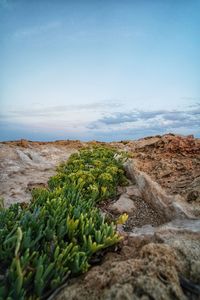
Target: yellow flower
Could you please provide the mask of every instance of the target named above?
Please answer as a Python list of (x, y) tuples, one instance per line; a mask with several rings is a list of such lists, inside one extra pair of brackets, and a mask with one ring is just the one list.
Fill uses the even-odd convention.
[(118, 218), (116, 223), (119, 224), (124, 224), (128, 219), (128, 214), (125, 213), (123, 214)]
[(104, 195), (105, 195), (107, 191), (107, 187), (103, 186), (102, 185), (101, 190), (103, 194)]

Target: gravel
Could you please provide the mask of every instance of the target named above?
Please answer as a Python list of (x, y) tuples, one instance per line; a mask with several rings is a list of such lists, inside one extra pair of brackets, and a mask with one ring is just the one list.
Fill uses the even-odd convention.
[(165, 223), (165, 220), (159, 214), (156, 210), (152, 208), (149, 204), (145, 202), (142, 198), (134, 196), (135, 197), (131, 197), (134, 202), (134, 204), (136, 207), (135, 213), (133, 215), (129, 216), (129, 218), (124, 229), (126, 231), (130, 231), (134, 228), (137, 227), (141, 227), (145, 225), (152, 225), (153, 227), (158, 226)]

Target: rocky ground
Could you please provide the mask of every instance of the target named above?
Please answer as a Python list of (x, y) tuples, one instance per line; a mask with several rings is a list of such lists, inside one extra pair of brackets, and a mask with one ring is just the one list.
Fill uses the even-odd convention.
[(196, 139), (192, 136), (184, 137), (169, 134), (167, 135), (147, 138), (134, 142), (130, 142), (126, 144), (126, 149), (135, 154), (135, 159), (137, 159), (139, 169), (151, 175), (152, 179), (159, 183), (169, 194), (181, 194), (188, 202), (193, 201), (200, 201), (200, 139)]
[[(70, 281), (49, 298), (52, 299), (95, 299), (119, 299), (141, 299), (145, 300), (160, 299), (200, 299), (200, 140), (190, 136), (186, 137), (170, 134), (162, 136), (151, 137), (135, 141), (128, 141), (116, 143), (111, 143), (112, 146), (130, 152), (130, 158), (125, 165), (126, 172), (129, 179), (129, 185), (123, 188), (119, 187), (117, 199), (103, 203), (101, 207), (102, 211), (113, 218), (124, 212), (129, 213), (129, 218), (125, 226), (119, 226), (118, 230), (124, 237), (123, 242), (116, 248), (100, 257), (95, 257), (91, 264), (95, 261), (99, 265), (94, 265), (87, 273)], [(89, 144), (76, 141), (61, 141), (49, 143), (23, 141), (0, 143), (0, 192), (7, 206), (14, 202), (30, 201), (31, 189), (36, 186), (46, 186), (49, 177), (54, 174), (56, 166), (60, 162), (67, 159), (70, 154)]]
[(12, 203), (19, 202), (29, 201), (31, 197), (31, 190), (35, 187), (42, 186), (46, 186), (48, 180), (55, 172), (56, 166), (61, 162), (67, 160), (69, 156), (83, 146), (79, 141), (73, 142), (68, 141), (47, 143), (30, 142), (23, 140), (18, 142), (12, 142), (0, 143), (0, 194), (4, 199), (5, 205), (8, 206)]

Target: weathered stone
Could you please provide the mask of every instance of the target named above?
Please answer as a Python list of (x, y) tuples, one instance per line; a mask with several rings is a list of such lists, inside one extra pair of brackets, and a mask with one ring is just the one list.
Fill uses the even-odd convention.
[(135, 185), (129, 185), (131, 186), (127, 186), (126, 189), (126, 194), (131, 197), (132, 196), (141, 197), (141, 194), (137, 186)]
[(151, 179), (150, 176), (138, 170), (133, 160), (129, 159), (124, 165), (127, 172), (132, 179), (136, 182), (139, 189), (144, 199), (153, 207), (163, 215), (163, 218), (170, 220), (176, 217), (183, 218), (185, 217), (190, 218), (194, 217), (190, 208), (187, 204), (183, 202), (180, 196), (173, 196), (169, 195), (162, 189), (160, 185)]
[[(182, 272), (181, 255), (174, 248), (169, 245), (161, 244), (157, 244), (140, 237), (140, 240), (136, 239), (130, 239), (125, 252), (121, 252), (117, 256), (113, 254), (107, 255), (104, 261), (101, 265), (94, 267), (84, 276), (72, 282), (61, 291), (54, 299), (59, 300), (74, 300), (72, 299), (80, 300), (84, 299), (99, 300), (112, 300), (116, 299), (137, 300), (141, 299), (145, 300), (154, 299), (163, 299), (172, 300), (174, 299), (183, 300), (187, 299), (181, 288), (179, 280), (179, 272)], [(137, 247), (140, 247), (140, 251), (138, 251)]]
[(31, 191), (32, 187), (42, 186), (46, 186), (49, 177), (54, 175), (56, 166), (62, 161), (67, 160), (69, 156), (77, 150), (67, 146), (61, 145), (56, 145), (49, 143), (43, 143), (41, 146), (37, 143), (30, 143), (22, 147), (20, 141), (13, 145), (13, 143), (0, 143), (0, 197), (4, 197), (4, 203), (6, 207), (15, 202), (20, 202), (29, 201), (31, 197)]
[(127, 194), (122, 194), (120, 197), (114, 204), (110, 205), (108, 209), (118, 214), (124, 213), (133, 214), (136, 209), (134, 203)]
[(189, 192), (187, 196), (187, 201), (189, 202), (197, 200), (197, 199), (199, 196), (199, 192), (195, 190), (193, 190)]
[(138, 168), (142, 171), (150, 175), (152, 179), (161, 185), (169, 194), (181, 194), (186, 200), (190, 186), (195, 178), (200, 177), (200, 139), (196, 139), (192, 136), (179, 136), (171, 134), (167, 134), (162, 136), (152, 137), (145, 138), (128, 144), (129, 149), (127, 150), (131, 153), (134, 153)]
[(104, 295), (102, 295), (102, 298), (106, 300), (138, 300), (138, 297), (133, 295), (133, 287), (130, 283), (120, 284), (117, 283), (109, 288), (108, 288), (104, 291)]
[(118, 186), (117, 189), (118, 194), (122, 194), (126, 192), (126, 188), (123, 186)]

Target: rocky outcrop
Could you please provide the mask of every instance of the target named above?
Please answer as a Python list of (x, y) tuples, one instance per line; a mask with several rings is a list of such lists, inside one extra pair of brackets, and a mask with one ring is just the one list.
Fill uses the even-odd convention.
[(53, 176), (57, 165), (61, 162), (67, 160), (70, 155), (77, 150), (67, 146), (56, 146), (52, 144), (46, 144), (38, 145), (38, 143), (24, 143), (19, 142), (20, 146), (12, 143), (1, 143), (0, 146), (0, 197), (3, 197), (5, 206), (9, 206), (11, 203), (29, 201), (31, 197), (31, 190), (35, 187), (39, 187), (46, 186), (48, 179)]
[(134, 142), (129, 142), (132, 143), (132, 149), (137, 152), (146, 152), (147, 154), (151, 149), (153, 153), (163, 153), (161, 154), (168, 153), (172, 153), (184, 155), (193, 154), (200, 154), (200, 140), (193, 137), (195, 136), (191, 135), (187, 136), (183, 136), (172, 134), (167, 134), (162, 136), (148, 137), (144, 138)]
[(164, 219), (169, 220), (176, 218), (190, 218), (194, 217), (191, 210), (190, 206), (183, 202), (180, 196), (177, 195), (175, 196), (168, 195), (158, 184), (151, 179), (149, 175), (148, 175), (143, 172), (139, 171), (135, 165), (133, 160), (128, 160), (125, 165), (125, 167), (127, 174), (136, 184), (141, 194), (145, 200), (147, 202), (156, 210), (160, 212)]
[(179, 136), (171, 134), (166, 134), (168, 135), (145, 138), (137, 141), (130, 141), (123, 146), (133, 157), (138, 169), (139, 170), (149, 175), (151, 179), (160, 185), (165, 190), (168, 195), (181, 195), (182, 199), (191, 204), (194, 208), (196, 216), (200, 215), (200, 192), (199, 188), (200, 184), (200, 139), (196, 139), (192, 136)]
[[(129, 214), (129, 218), (125, 226), (119, 225), (118, 229), (124, 238), (121, 244), (103, 256), (99, 265), (92, 266), (86, 274), (70, 280), (53, 295), (49, 299), (103, 300), (120, 299), (133, 300), (172, 299), (190, 299), (195, 300), (200, 299), (200, 219), (200, 140), (190, 136), (186, 137), (170, 134), (162, 136), (149, 137), (136, 141), (129, 141), (110, 144), (115, 147), (122, 150), (128, 151), (132, 158), (127, 161), (125, 167), (130, 181), (128, 186), (118, 188), (118, 197), (110, 202), (103, 203), (101, 207), (104, 215), (115, 218), (120, 214), (125, 212)], [(58, 164), (80, 148), (88, 144), (77, 141), (59, 141), (51, 143), (34, 142), (23, 140), (15, 142), (0, 143), (0, 191), (7, 205), (16, 202), (29, 201), (32, 189), (37, 186), (46, 186), (49, 177), (53, 175)], [(93, 257), (90, 264), (100, 260)], [(94, 140), (89, 145), (98, 144)]]
[(177, 175), (181, 174), (181, 177), (185, 176), (186, 182), (191, 180), (191, 174), (193, 179), (200, 175), (200, 139), (196, 139), (192, 136), (184, 137), (183, 137), (170, 134), (162, 136), (145, 138), (134, 142), (130, 142), (125, 145), (126, 149), (131, 152), (140, 164), (140, 169), (150, 174), (156, 179), (156, 181), (162, 178), (162, 185), (167, 187), (167, 176), (170, 180), (171, 177), (176, 178), (175, 182), (177, 183), (177, 179), (179, 179)]
[[(115, 299), (121, 300), (122, 299), (132, 300), (145, 299), (145, 300), (156, 299), (165, 299), (169, 300), (176, 299), (184, 300), (189, 299), (199, 299), (198, 285), (199, 273), (198, 269), (199, 265), (200, 245), (199, 235), (191, 234), (182, 234), (160, 233), (158, 237), (154, 236), (152, 237), (144, 236), (128, 238), (125, 243), (121, 251), (117, 253), (108, 253), (104, 259), (101, 265), (93, 267), (87, 274), (75, 280), (73, 280), (62, 290), (50, 298), (58, 300), (65, 299), (71, 300), (74, 299), (108, 300)], [(190, 288), (193, 287), (192, 293)]]

